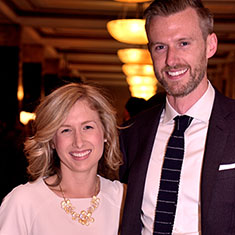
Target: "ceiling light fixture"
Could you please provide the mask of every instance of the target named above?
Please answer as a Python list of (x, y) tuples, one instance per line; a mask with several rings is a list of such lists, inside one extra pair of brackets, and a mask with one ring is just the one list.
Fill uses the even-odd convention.
[(124, 64), (122, 67), (122, 69), (125, 75), (128, 76), (140, 75), (141, 76), (150, 76), (154, 77), (154, 73), (153, 66), (150, 64)]
[(130, 86), (134, 86), (136, 85), (140, 86), (141, 84), (146, 85), (156, 86), (157, 85), (157, 81), (155, 77), (151, 76), (142, 76), (137, 75), (133, 76), (129, 76), (126, 78), (128, 83)]
[[(120, 49), (117, 53), (119, 58), (124, 64), (122, 67), (123, 72), (127, 77), (127, 81), (132, 96), (141, 98), (148, 99), (156, 93), (157, 87), (157, 82), (156, 78), (154, 74), (152, 62), (150, 54), (147, 49), (141, 48), (128, 48), (126, 49)], [(143, 3), (149, 0), (115, 0), (120, 2), (137, 3), (137, 10), (136, 19), (127, 19), (126, 20), (124, 16), (123, 19), (113, 20), (107, 23), (107, 29), (111, 36), (116, 40), (120, 42), (130, 44), (141, 45), (145, 48), (148, 41), (145, 29), (145, 19), (140, 19), (139, 16), (142, 9)]]
[(143, 98), (147, 100), (151, 97), (156, 93), (156, 87), (155, 87), (151, 85), (147, 86), (149, 85), (139, 85), (141, 86), (136, 85), (134, 86), (129, 86), (129, 88), (133, 97), (138, 97)]
[(120, 19), (116, 20), (108, 21), (107, 26), (108, 31), (113, 38), (120, 42), (130, 44), (139, 44), (139, 45), (143, 44), (147, 44), (147, 36), (145, 30), (145, 20), (143, 19)]
[(155, 77), (153, 76), (129, 76), (126, 78), (129, 86), (132, 96), (137, 97), (143, 98), (147, 100), (155, 94), (157, 89), (157, 81)]
[(117, 53), (119, 58), (122, 61), (120, 62), (127, 63), (148, 64), (152, 64), (152, 60), (149, 52), (147, 49), (137, 48), (127, 48), (125, 49), (119, 49)]

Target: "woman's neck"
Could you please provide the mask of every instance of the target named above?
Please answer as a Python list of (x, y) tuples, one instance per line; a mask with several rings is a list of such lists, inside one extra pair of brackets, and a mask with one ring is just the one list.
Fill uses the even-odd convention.
[[(66, 198), (90, 198), (93, 196), (98, 194), (100, 190), (100, 180), (98, 176), (94, 175), (93, 177), (90, 176), (85, 178), (83, 177), (80, 178), (76, 177), (70, 177), (62, 176), (62, 181), (61, 179), (60, 185), (53, 187), (54, 186), (49, 186), (50, 189), (59, 196), (63, 198), (62, 192), (63, 192)], [(57, 176), (53, 176), (46, 179), (47, 184), (51, 184), (55, 181)]]

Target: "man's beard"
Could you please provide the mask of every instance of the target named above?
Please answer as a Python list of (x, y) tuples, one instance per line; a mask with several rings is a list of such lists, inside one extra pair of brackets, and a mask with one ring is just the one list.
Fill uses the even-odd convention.
[[(174, 97), (183, 97), (187, 95), (197, 88), (197, 87), (203, 79), (205, 75), (207, 68), (206, 54), (204, 53), (201, 58), (200, 62), (194, 70), (192, 70), (191, 66), (187, 64), (188, 65), (177, 65), (173, 67), (168, 66), (161, 70), (161, 74), (156, 71), (155, 71), (157, 78), (159, 82), (164, 88), (168, 95), (170, 95)], [(190, 74), (189, 79), (186, 84), (181, 84), (181, 81), (173, 81), (167, 82), (167, 81), (164, 77), (165, 71), (168, 71), (172, 69), (179, 69), (179, 68), (183, 69), (187, 68)]]

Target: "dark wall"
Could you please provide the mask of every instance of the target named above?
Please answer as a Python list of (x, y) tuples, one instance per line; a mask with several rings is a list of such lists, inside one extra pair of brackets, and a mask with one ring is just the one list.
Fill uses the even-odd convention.
[(18, 104), (17, 97), (18, 75), (18, 47), (0, 47), (0, 79), (1, 83), (0, 90), (0, 105), (1, 109), (0, 116), (0, 182), (0, 200), (14, 187), (19, 184), (26, 182), (27, 179), (26, 174), (26, 162), (22, 151), (23, 145), (24, 129), (22, 125), (18, 122)]

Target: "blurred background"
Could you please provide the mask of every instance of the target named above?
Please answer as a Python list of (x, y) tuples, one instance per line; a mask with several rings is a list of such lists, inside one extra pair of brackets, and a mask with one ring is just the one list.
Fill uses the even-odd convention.
[[(1, 197), (14, 186), (26, 180), (25, 168), (26, 164), (22, 151), (22, 144), (25, 137), (29, 132), (29, 125), (20, 118), (24, 114), (31, 115), (39, 99), (49, 93), (54, 89), (67, 81), (73, 81), (78, 82), (83, 81), (98, 83), (108, 90), (112, 97), (112, 101), (117, 111), (119, 125), (125, 118), (125, 106), (130, 97), (137, 97), (148, 100), (154, 95), (163, 92), (162, 87), (158, 85), (154, 76), (151, 61), (147, 48), (142, 16), (144, 9), (152, 1), (130, 0), (0, 0), (0, 76), (1, 84), (0, 101), (1, 105), (0, 120), (0, 177)], [(216, 55), (209, 60), (208, 75), (211, 82), (218, 90), (228, 97), (235, 98), (235, 74), (233, 70), (235, 65), (235, 0), (204, 0), (204, 4), (214, 13), (215, 23), (215, 28), (219, 41), (219, 46)]]

